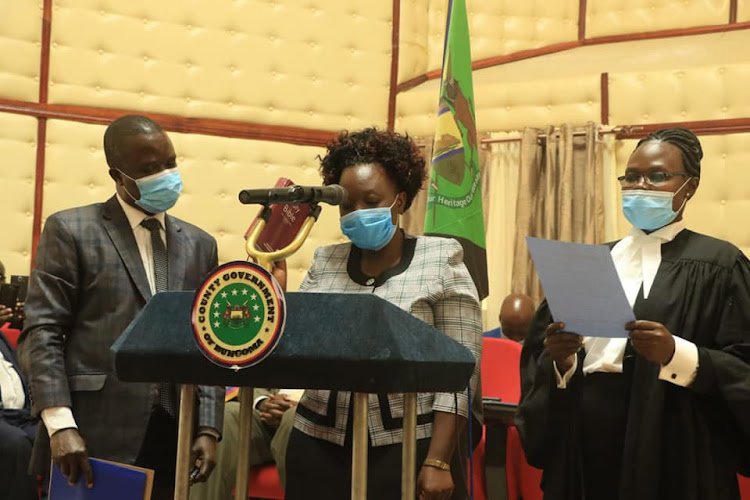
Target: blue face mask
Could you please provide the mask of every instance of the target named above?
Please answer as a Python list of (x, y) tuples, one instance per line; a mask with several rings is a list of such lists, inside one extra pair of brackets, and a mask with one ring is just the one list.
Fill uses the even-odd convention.
[[(135, 204), (150, 213), (154, 214), (166, 211), (174, 206), (181, 192), (182, 186), (182, 182), (178, 169), (175, 167), (144, 177), (137, 179), (132, 178), (118, 169), (121, 174), (135, 182), (141, 197), (135, 201)], [(137, 198), (128, 191), (128, 193), (133, 199)]]
[(379, 250), (386, 246), (392, 239), (398, 226), (392, 222), (392, 215), (391, 210), (397, 201), (395, 199), (393, 203), (390, 207), (382, 207), (357, 210), (341, 217), (340, 222), (340, 226), (343, 234), (349, 238), (355, 246), (367, 250)]
[(626, 190), (622, 192), (622, 199), (623, 211), (626, 218), (634, 227), (647, 231), (659, 229), (673, 222), (687, 201), (687, 197), (678, 211), (673, 211), (673, 198), (690, 180), (689, 178), (675, 193), (649, 190)]

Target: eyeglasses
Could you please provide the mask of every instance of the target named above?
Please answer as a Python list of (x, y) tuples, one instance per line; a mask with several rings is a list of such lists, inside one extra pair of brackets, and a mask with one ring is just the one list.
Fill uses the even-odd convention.
[(647, 185), (655, 187), (663, 186), (669, 182), (672, 177), (679, 176), (685, 176), (690, 177), (690, 174), (683, 172), (679, 172), (675, 173), (654, 171), (655, 172), (641, 173), (631, 172), (617, 178), (623, 188), (638, 185), (642, 178)]

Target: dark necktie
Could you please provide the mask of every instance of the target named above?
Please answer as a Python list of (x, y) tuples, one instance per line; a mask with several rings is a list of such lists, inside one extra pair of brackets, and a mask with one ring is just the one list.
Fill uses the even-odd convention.
[[(149, 230), (151, 238), (153, 258), (155, 289), (157, 293), (168, 290), (168, 262), (166, 248), (161, 237), (161, 224), (157, 219), (151, 218), (142, 220), (141, 225)], [(176, 401), (173, 384), (164, 382), (160, 384), (158, 392), (158, 404), (173, 418), (176, 414)]]

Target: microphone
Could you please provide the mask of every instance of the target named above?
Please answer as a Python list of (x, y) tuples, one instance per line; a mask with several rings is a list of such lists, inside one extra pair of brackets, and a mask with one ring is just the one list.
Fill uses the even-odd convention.
[(311, 204), (321, 202), (333, 205), (339, 205), (349, 197), (347, 192), (342, 186), (335, 184), (327, 186), (302, 186), (296, 185), (283, 188), (248, 189), (240, 191), (239, 196), (239, 201), (243, 204), (263, 204), (265, 205), (279, 203), (300, 204)]

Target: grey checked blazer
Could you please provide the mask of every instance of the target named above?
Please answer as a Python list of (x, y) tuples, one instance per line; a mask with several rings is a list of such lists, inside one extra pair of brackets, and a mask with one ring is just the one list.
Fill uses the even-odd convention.
[[(20, 363), (30, 387), (33, 414), (39, 414), (45, 407), (70, 406), (91, 456), (128, 463), (134, 463), (141, 447), (157, 390), (157, 384), (125, 383), (115, 377), (110, 347), (151, 297), (148, 281), (131, 227), (115, 196), (105, 202), (58, 212), (48, 218), (39, 242), (25, 307), (26, 323), (19, 344)], [(193, 290), (217, 263), (217, 247), (214, 238), (198, 228), (168, 215), (165, 219), (168, 255), (168, 285), (170, 290)], [(199, 386), (197, 425), (222, 430), (223, 410), (223, 388)], [(49, 467), (49, 440), (46, 428), (41, 423), (31, 463), (37, 472)]]

